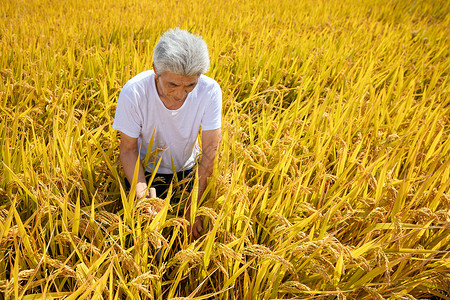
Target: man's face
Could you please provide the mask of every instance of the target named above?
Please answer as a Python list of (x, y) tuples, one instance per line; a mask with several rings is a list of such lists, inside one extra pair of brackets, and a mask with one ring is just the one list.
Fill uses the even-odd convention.
[(167, 108), (172, 109), (176, 109), (182, 106), (188, 95), (195, 87), (198, 84), (199, 75), (187, 76), (180, 75), (167, 71), (160, 75), (161, 76), (155, 74), (155, 80), (158, 93), (161, 99)]

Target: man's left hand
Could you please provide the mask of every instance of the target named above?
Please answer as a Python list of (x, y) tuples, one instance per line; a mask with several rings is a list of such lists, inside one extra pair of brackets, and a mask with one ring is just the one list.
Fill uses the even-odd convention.
[(188, 227), (187, 228), (188, 235), (195, 240), (197, 240), (202, 234), (203, 230), (202, 226), (202, 222), (201, 217), (197, 216), (192, 226), (190, 225), (190, 216), (185, 216), (186, 219), (189, 223)]

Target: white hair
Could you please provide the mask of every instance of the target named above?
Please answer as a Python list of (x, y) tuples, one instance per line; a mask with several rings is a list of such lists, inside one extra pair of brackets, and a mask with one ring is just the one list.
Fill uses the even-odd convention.
[(155, 71), (158, 75), (161, 75), (167, 71), (180, 75), (187, 76), (199, 75), (207, 72), (210, 64), (208, 49), (205, 41), (200, 37), (183, 30), (177, 29), (170, 29), (161, 36), (154, 50), (153, 60)]

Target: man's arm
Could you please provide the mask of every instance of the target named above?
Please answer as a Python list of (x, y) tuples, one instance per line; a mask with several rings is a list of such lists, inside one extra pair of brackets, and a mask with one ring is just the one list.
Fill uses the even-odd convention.
[[(202, 158), (200, 163), (198, 167), (199, 187), (198, 192), (198, 200), (200, 200), (207, 186), (207, 182), (208, 178), (213, 172), (215, 156), (220, 143), (221, 129), (202, 131)], [(192, 230), (192, 232), (195, 239), (199, 238), (202, 231), (201, 223), (199, 218), (196, 218)], [(190, 205), (191, 199), (189, 198), (186, 204), (185, 218), (190, 222)]]
[[(121, 132), (120, 139), (120, 159), (125, 175), (131, 185), (137, 160), (139, 155), (138, 142), (138, 138), (133, 138)], [(139, 161), (139, 169), (136, 188), (136, 197), (139, 198), (146, 196), (147, 182), (146, 184), (145, 173), (142, 165)]]
[(207, 184), (207, 180), (213, 171), (215, 158), (220, 141), (221, 133), (221, 128), (215, 130), (203, 131), (202, 134), (202, 158), (198, 168), (199, 183), (199, 187), (198, 200), (200, 200), (206, 188)]

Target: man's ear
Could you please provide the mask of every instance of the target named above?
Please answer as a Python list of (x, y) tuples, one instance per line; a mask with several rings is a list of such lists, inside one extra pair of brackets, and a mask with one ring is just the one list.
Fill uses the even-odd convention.
[(157, 71), (155, 67), (154, 62), (152, 62), (152, 67), (154, 71), (155, 77), (156, 80), (158, 76)]

